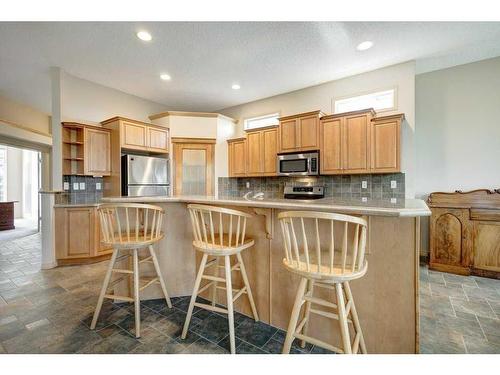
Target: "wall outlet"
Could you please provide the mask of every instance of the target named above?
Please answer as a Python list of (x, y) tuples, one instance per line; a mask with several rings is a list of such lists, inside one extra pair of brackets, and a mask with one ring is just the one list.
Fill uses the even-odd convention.
[(362, 187), (361, 185), (362, 189), (367, 189), (367, 181), (362, 181)]
[(367, 202), (367, 197), (362, 197), (362, 202)]
[(391, 197), (390, 202), (393, 204), (397, 203), (397, 198), (392, 198)]
[(397, 187), (397, 181), (393, 180), (391, 180), (391, 189), (396, 189)]
[(96, 190), (99, 190), (100, 192), (101, 188), (101, 183), (96, 183), (95, 186)]
[(70, 188), (69, 182), (63, 182), (63, 190), (68, 191)]
[(248, 190), (250, 187), (250, 183), (248, 180), (245, 185)]
[(81, 190), (85, 190), (85, 184), (84, 182), (80, 182), (79, 185), (79, 189)]
[(75, 191), (79, 190), (79, 184), (75, 182), (74, 184), (73, 182), (73, 190), (75, 190)]

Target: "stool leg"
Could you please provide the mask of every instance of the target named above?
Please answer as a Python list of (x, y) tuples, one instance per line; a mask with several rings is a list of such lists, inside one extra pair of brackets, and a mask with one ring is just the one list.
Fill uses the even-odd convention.
[(153, 261), (154, 267), (160, 282), (161, 288), (163, 292), (166, 301), (169, 308), (172, 308), (171, 300), (170, 299), (166, 288), (165, 283), (160, 270), (159, 263), (156, 256), (154, 249), (152, 245), (149, 245), (149, 251)]
[(234, 322), (233, 299), (232, 288), (231, 271), (230, 256), (224, 256), (225, 264), (225, 271), (226, 287), (227, 305), (229, 326), (230, 348), (231, 354), (235, 354), (236, 350), (235, 349), (235, 337)]
[(138, 339), (140, 336), (140, 306), (139, 287), (140, 289), (139, 280), (139, 272), (138, 253), (138, 249), (133, 249), (133, 264), (134, 292), (134, 296), (135, 318), (135, 335)]
[(259, 319), (256, 307), (251, 290), (246, 271), (241, 254), (242, 253), (237, 253), (236, 255), (238, 261), (240, 265), (240, 269), (245, 286), (246, 286), (247, 294), (250, 304), (255, 321), (259, 321)]
[[(215, 306), (216, 305), (217, 295), (217, 281), (213, 281), (213, 285), (211, 289), (211, 302), (212, 306)], [(219, 257), (216, 258), (216, 259), (213, 276), (216, 276), (216, 278), (219, 274)]]
[(186, 317), (181, 337), (182, 339), (186, 338), (192, 314), (196, 300), (199, 288), (204, 271), (208, 255), (204, 254), (202, 259), (200, 265), (193, 290), (192, 297), (191, 295), (190, 303)]
[(345, 307), (345, 302), (342, 288), (342, 284), (336, 282), (335, 287), (339, 322), (341, 334), (343, 345), (343, 349), (345, 354), (351, 354), (352, 351), (349, 332), (346, 312)]
[(352, 301), (351, 304), (351, 308), (350, 312), (352, 320), (356, 334), (360, 334), (360, 339), (359, 343), (360, 345), (361, 353), (366, 354), (367, 352), (365, 343), (358, 316), (353, 297), (350, 288), (349, 282), (344, 282), (344, 290), (345, 290), (348, 301)]
[[(305, 309), (304, 318), (306, 319), (302, 332), (303, 336), (307, 336), (310, 314), (311, 302), (307, 300)], [(314, 281), (312, 280), (308, 280), (307, 293), (311, 292), (311, 297), (313, 292)], [(305, 340), (301, 340), (300, 344), (301, 348), (305, 348), (306, 342)]]
[(91, 323), (90, 329), (94, 330), (101, 310), (105, 294), (109, 284), (112, 274), (112, 270), (114, 266), (118, 254), (118, 250), (114, 249), (103, 283), (98, 300), (95, 312), (94, 313), (93, 319)]
[(282, 352), (282, 354), (288, 354), (290, 351), (292, 345), (297, 324), (300, 313), (307, 282), (307, 278), (303, 277), (300, 282), (297, 292), (291, 315), (289, 323), (286, 337)]

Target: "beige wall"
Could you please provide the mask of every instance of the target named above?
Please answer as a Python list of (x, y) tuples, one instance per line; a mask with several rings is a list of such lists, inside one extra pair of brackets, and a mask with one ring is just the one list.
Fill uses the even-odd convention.
[(149, 122), (148, 116), (152, 114), (162, 112), (167, 110), (166, 106), (101, 85), (63, 73), (62, 80), (62, 112), (64, 121), (70, 120), (83, 122), (93, 124), (97, 124), (106, 119), (116, 116), (126, 117), (141, 121)]
[(0, 120), (6, 121), (20, 125), (26, 128), (45, 133), (50, 133), (50, 119), (49, 115), (33, 108), (0, 95)]
[[(416, 142), (418, 153), (416, 194), (425, 200), (429, 193), (436, 191), (470, 190), (480, 188), (500, 188), (500, 58), (496, 58), (423, 74), (416, 76), (416, 108), (417, 134)], [(423, 223), (422, 254), (428, 254), (428, 219)]]
[(22, 217), (23, 209), (23, 185), (23, 158), (22, 149), (17, 148), (7, 147), (7, 201), (19, 201), (14, 204), (14, 214), (16, 219)]
[(397, 87), (398, 103), (396, 110), (388, 113), (404, 112), (407, 120), (403, 126), (402, 169), (406, 174), (406, 191), (407, 197), (414, 197), (415, 153), (415, 66), (414, 62), (409, 62), (342, 79), (284, 94), (221, 110), (219, 112), (239, 120), (237, 135), (243, 135), (243, 119), (260, 115), (278, 112), (283, 116), (298, 113), (316, 110), (321, 110), (326, 113), (333, 113), (333, 99), (364, 93), (386, 88)]

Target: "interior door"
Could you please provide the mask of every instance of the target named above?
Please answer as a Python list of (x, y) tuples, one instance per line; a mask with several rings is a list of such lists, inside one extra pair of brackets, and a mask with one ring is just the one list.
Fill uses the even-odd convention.
[(214, 195), (214, 148), (215, 140), (207, 139), (189, 139), (183, 138), (181, 142), (172, 139), (174, 151), (174, 195)]

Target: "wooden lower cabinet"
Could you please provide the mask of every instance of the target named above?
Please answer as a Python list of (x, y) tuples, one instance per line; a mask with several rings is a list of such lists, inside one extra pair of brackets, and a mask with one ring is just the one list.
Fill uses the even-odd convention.
[(100, 224), (96, 207), (92, 206), (88, 207), (55, 207), (55, 239), (56, 257), (59, 265), (77, 264), (90, 263), (106, 259), (111, 255), (112, 249), (103, 245), (102, 246)]
[(477, 190), (472, 192), (432, 193), (429, 197), (428, 203), (432, 212), (430, 224), (430, 269), (466, 275), (472, 274), (496, 278), (500, 278), (500, 190), (493, 191), (485, 190)]

